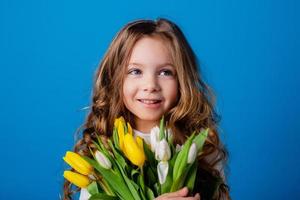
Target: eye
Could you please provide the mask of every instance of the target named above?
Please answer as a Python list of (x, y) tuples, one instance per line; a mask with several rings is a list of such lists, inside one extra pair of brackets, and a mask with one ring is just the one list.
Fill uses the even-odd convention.
[(174, 74), (175, 73), (171, 70), (167, 69), (164, 69), (160, 71), (160, 75), (165, 76), (173, 76)]
[(129, 70), (128, 74), (133, 75), (140, 75), (142, 72), (140, 69), (134, 68)]

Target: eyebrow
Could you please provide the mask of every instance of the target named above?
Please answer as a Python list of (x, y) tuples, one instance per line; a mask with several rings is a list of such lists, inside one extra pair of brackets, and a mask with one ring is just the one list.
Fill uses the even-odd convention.
[[(160, 64), (159, 67), (160, 67), (168, 65), (173, 67), (175, 66), (171, 63), (167, 62), (167, 63)], [(134, 62), (133, 63), (129, 63), (128, 65), (132, 65), (143, 66), (143, 64)]]

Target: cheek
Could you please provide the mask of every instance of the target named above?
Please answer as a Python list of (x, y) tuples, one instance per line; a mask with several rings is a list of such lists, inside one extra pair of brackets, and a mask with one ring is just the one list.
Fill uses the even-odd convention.
[(122, 96), (123, 94), (123, 99), (124, 103), (126, 103), (128, 96), (128, 88), (126, 84), (124, 82), (123, 87), (123, 91)]
[(168, 94), (167, 94), (169, 99), (172, 104), (174, 104), (176, 102), (179, 95), (178, 89), (178, 85), (177, 82), (172, 82), (172, 84), (171, 82), (166, 90)]
[(125, 102), (125, 103), (129, 100), (131, 99), (134, 94), (134, 89), (131, 83), (132, 82), (126, 81), (124, 81), (123, 88), (123, 98)]

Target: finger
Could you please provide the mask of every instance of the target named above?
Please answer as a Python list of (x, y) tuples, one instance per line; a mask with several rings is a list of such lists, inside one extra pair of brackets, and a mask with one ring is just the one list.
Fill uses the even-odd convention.
[(183, 188), (175, 192), (163, 194), (161, 197), (184, 197), (188, 195), (188, 188), (186, 187)]
[(166, 199), (173, 200), (202, 200), (200, 198), (200, 194), (198, 193), (193, 197), (177, 197), (179, 196), (175, 197), (168, 198)]
[(200, 194), (198, 193), (194, 196), (197, 200), (201, 200)]
[(169, 198), (166, 199), (170, 200), (201, 200), (199, 198), (195, 197), (173, 197)]
[(193, 197), (180, 197), (172, 199), (172, 200), (176, 200), (174, 199), (179, 200), (202, 200), (200, 198), (200, 194), (198, 193)]

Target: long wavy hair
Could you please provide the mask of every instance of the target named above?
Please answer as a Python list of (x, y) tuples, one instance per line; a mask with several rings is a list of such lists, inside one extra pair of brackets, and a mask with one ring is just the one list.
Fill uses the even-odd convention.
[[(102, 137), (110, 137), (112, 132), (114, 119), (117, 117), (122, 116), (134, 126), (133, 116), (126, 108), (123, 102), (122, 88), (125, 74), (132, 50), (137, 41), (144, 37), (155, 37), (160, 39), (165, 42), (170, 51), (176, 71), (179, 88), (179, 96), (177, 104), (165, 114), (168, 125), (173, 131), (175, 143), (182, 144), (189, 135), (194, 131), (198, 132), (203, 128), (209, 128), (210, 130), (208, 138), (203, 149), (204, 153), (198, 156), (199, 167), (198, 180), (196, 183), (195, 192), (200, 192), (201, 199), (223, 199), (230, 200), (229, 189), (218, 166), (225, 166), (228, 154), (225, 148), (220, 141), (218, 131), (218, 125), (219, 117), (215, 111), (214, 106), (215, 98), (212, 91), (209, 87), (202, 79), (199, 69), (199, 64), (196, 56), (179, 27), (172, 22), (166, 19), (160, 18), (156, 20), (139, 20), (131, 22), (124, 26), (117, 34), (110, 45), (99, 66), (95, 76), (93, 89), (92, 100), (89, 113), (84, 124), (77, 131), (83, 134), (74, 147), (74, 151), (84, 155), (90, 156), (89, 147), (93, 147), (92, 140), (98, 135)], [(72, 185), (65, 179), (63, 197), (65, 199), (71, 199), (72, 194), (78, 190), (74, 191)]]

